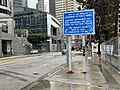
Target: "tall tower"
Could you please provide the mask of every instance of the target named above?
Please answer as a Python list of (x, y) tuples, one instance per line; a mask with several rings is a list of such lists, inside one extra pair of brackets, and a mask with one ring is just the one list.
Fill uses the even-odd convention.
[(44, 0), (38, 0), (38, 3), (36, 5), (36, 9), (41, 11), (45, 11), (44, 8)]
[[(75, 1), (77, 0), (66, 0), (68, 1), (64, 0), (57, 0), (55, 1), (56, 13), (56, 17), (59, 21), (61, 24), (61, 29), (60, 30), (61, 36), (63, 39), (64, 41), (65, 37), (63, 35), (62, 25), (63, 23), (63, 12), (69, 11), (73, 11), (77, 10), (78, 6), (79, 6), (78, 2)], [(72, 39), (72, 43), (76, 43), (74, 42), (76, 38), (77, 38), (79, 37), (72, 36), (71, 39)]]
[(55, 5), (56, 13), (56, 17), (61, 23), (62, 25), (62, 16), (63, 12), (65, 12), (67, 7), (67, 10), (68, 11), (73, 11), (77, 10), (78, 5), (76, 1), (77, 0), (67, 0), (67, 6), (66, 8), (66, 1), (64, 0), (55, 0)]
[(19, 7), (27, 7), (27, 0), (13, 0), (14, 4), (14, 6)]
[(28, 7), (27, 4), (27, 0), (13, 0), (13, 5), (14, 11), (15, 13), (21, 11), (23, 11), (23, 8), (27, 8)]
[(49, 13), (54, 16), (55, 16), (55, 0), (38, 0), (38, 3), (36, 4), (37, 10), (44, 11)]

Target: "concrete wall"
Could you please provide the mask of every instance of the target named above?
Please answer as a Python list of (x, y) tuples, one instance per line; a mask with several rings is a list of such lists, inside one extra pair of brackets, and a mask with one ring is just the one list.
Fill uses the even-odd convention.
[[(52, 35), (52, 29), (51, 25), (55, 27), (57, 31), (57, 35), (58, 33), (59, 28), (58, 30), (59, 26), (60, 28), (60, 23), (59, 22), (56, 18), (49, 14), (47, 14), (47, 27), (48, 25), (47, 29), (47, 33), (48, 37), (50, 37), (48, 41), (50, 49), (48, 50), (53, 51), (58, 51), (58, 46), (60, 45), (57, 45), (59, 43), (56, 43), (56, 44), (55, 46), (52, 42), (52, 38), (57, 41), (58, 39), (58, 37), (59, 35), (54, 36), (56, 35)], [(53, 21), (53, 19), (54, 19), (54, 20)], [(56, 22), (57, 22), (57, 23), (56, 24)]]
[(13, 42), (12, 41), (14, 37), (14, 31), (15, 23), (13, 19), (12, 19), (10, 15), (2, 14), (0, 14), (0, 20), (1, 24), (3, 21), (3, 23), (6, 22), (6, 24), (8, 28), (7, 27), (8, 32), (7, 33), (3, 32), (2, 33), (2, 29), (1, 27), (0, 34), (0, 57), (4, 56), (3, 55), (2, 50), (2, 40), (8, 41), (6, 42), (10, 44), (8, 45), (7, 43), (7, 53), (10, 54), (11, 52), (10, 51), (12, 47), (12, 43), (11, 43), (8, 42)]
[(28, 42), (26, 38), (22, 37), (17, 37), (17, 36), (16, 34), (13, 40), (13, 53), (14, 55), (18, 55), (29, 54), (32, 49), (32, 45)]

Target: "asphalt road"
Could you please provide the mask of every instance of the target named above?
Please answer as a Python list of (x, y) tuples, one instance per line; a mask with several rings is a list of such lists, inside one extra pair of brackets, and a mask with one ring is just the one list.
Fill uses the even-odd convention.
[[(0, 61), (0, 90), (19, 90), (23, 87), (43, 76), (49, 72), (50, 72), (54, 69), (58, 67), (62, 64), (65, 64), (66, 62), (66, 57), (65, 55), (61, 55), (61, 52), (55, 52), (51, 53), (45, 53), (38, 55), (30, 56), (30, 55), (27, 57), (23, 57), (11, 58), (7, 60), (4, 60)], [(74, 60), (79, 60), (78, 56), (73, 56)]]

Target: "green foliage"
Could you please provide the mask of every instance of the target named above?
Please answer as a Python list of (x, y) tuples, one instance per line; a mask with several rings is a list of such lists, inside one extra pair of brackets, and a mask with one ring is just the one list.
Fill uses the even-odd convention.
[[(111, 39), (113, 37), (117, 36), (116, 29), (117, 31), (116, 27), (117, 29), (116, 16), (116, 8), (117, 10), (116, 5), (116, 0), (85, 0), (87, 1), (83, 0), (75, 0), (78, 1), (80, 3), (85, 3), (82, 5), (86, 5), (86, 3), (88, 7), (85, 9), (90, 9), (94, 8), (95, 9), (96, 21), (96, 33), (95, 37), (96, 35), (96, 39), (97, 41), (100, 37), (101, 34), (102, 36), (102, 40), (105, 41)], [(101, 32), (102, 34), (99, 33)]]
[(28, 42), (33, 44), (33, 45), (37, 44), (41, 44), (42, 43), (46, 40), (47, 40), (47, 35), (41, 34), (30, 34), (27, 38)]
[(115, 36), (116, 36), (115, 26), (116, 24), (116, 10), (115, 6), (116, 8), (115, 4), (115, 0), (98, 0), (98, 1), (94, 3), (96, 4), (95, 7), (96, 5), (95, 9), (96, 13), (96, 17), (100, 17), (101, 18), (96, 18), (97, 21), (101, 20), (99, 21), (101, 22), (96, 22), (96, 39), (98, 39), (100, 31), (101, 28), (102, 36), (102, 40), (105, 41), (110, 39)]

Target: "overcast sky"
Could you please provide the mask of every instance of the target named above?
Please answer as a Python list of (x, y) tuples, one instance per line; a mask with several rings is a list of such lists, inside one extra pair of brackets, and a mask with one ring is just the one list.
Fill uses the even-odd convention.
[(39, 1), (37, 0), (28, 0), (28, 7), (32, 8), (36, 8), (36, 3)]

